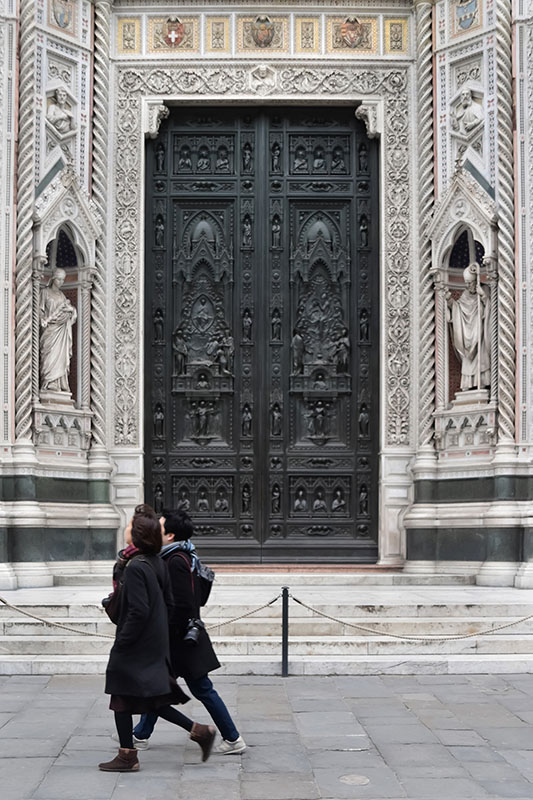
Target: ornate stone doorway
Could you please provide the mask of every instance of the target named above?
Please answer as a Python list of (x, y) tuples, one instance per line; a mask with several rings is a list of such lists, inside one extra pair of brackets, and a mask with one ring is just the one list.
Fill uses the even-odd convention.
[(254, 108), (175, 109), (147, 150), (145, 396), (145, 456), (146, 498), (157, 507), (182, 505), (192, 511), (203, 540), (201, 549), (217, 559), (279, 561), (373, 561), (377, 560), (379, 373), (378, 149), (350, 108), (253, 109)]

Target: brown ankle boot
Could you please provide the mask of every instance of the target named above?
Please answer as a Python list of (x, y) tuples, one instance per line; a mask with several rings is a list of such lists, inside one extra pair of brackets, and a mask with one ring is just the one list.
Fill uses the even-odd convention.
[(99, 769), (103, 771), (116, 772), (120, 772), (139, 771), (139, 766), (138, 755), (136, 749), (119, 748), (118, 753), (111, 761), (99, 764)]
[(211, 752), (216, 734), (216, 730), (213, 726), (205, 725), (194, 722), (190, 735), (190, 739), (196, 742), (200, 745), (202, 752), (202, 761), (207, 761)]

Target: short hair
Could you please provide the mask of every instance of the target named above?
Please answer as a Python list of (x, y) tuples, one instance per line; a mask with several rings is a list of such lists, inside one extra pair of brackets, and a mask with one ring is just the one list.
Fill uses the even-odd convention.
[(188, 513), (181, 509), (163, 511), (162, 515), (165, 520), (165, 533), (174, 533), (177, 540), (185, 540), (190, 538), (194, 533), (194, 527), (191, 518)]
[(159, 553), (162, 545), (160, 521), (152, 507), (146, 504), (141, 504), (136, 507), (132, 520), (132, 542), (142, 553), (155, 555)]

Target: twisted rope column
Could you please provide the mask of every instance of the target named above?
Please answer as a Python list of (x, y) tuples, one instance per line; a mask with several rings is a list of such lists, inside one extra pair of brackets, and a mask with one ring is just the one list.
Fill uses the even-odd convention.
[(36, 32), (34, 0), (20, 0), (19, 48), (20, 60), (18, 162), (17, 207), (15, 297), (15, 436), (17, 440), (31, 441), (32, 409), (32, 369), (36, 368), (33, 347), (37, 345), (32, 334), (32, 315), (33, 283), (32, 279), (34, 180), (34, 159), (35, 65), (35, 42)]
[(512, 29), (511, 4), (506, 0), (496, 0), (496, 71), (497, 77), (498, 179), (499, 224), (498, 245), (498, 320), (499, 324), (498, 387), (499, 412), (498, 417), (498, 444), (515, 446), (515, 330), (516, 326), (515, 309), (515, 248), (514, 225), (513, 123), (512, 88)]
[(417, 81), (418, 105), (417, 123), (418, 137), (418, 206), (419, 228), (419, 340), (419, 379), (418, 390), (419, 404), (418, 441), (419, 447), (433, 451), (435, 396), (435, 308), (433, 278), (431, 271), (432, 247), (426, 232), (434, 202), (433, 129), (433, 79), (432, 2), (428, 0), (416, 3)]
[(104, 222), (102, 232), (96, 242), (95, 271), (91, 302), (91, 409), (93, 413), (92, 426), (93, 443), (100, 446), (105, 446), (106, 371), (105, 367), (106, 323), (106, 295), (105, 288), (107, 249), (107, 178), (109, 169), (108, 148), (109, 86), (110, 15), (111, 7), (109, 0), (98, 0), (95, 4), (94, 98), (93, 117), (93, 198)]

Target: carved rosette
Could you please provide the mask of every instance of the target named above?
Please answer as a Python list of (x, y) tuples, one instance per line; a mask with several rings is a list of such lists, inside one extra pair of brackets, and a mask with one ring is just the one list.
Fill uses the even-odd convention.
[[(120, 445), (138, 445), (140, 437), (139, 397), (140, 310), (141, 277), (139, 255), (144, 250), (139, 238), (142, 215), (140, 187), (142, 183), (140, 172), (144, 142), (140, 121), (142, 97), (193, 99), (203, 96), (211, 101), (219, 97), (229, 96), (254, 102), (264, 93), (254, 73), (254, 65), (235, 68), (199, 66), (122, 66), (117, 69), (115, 110), (117, 133), (114, 157), (116, 194), (114, 216), (116, 242), (114, 307), (115, 311), (114, 363), (115, 367), (115, 444)], [(410, 175), (408, 154), (410, 107), (407, 68), (361, 70), (350, 66), (344, 68), (270, 65), (271, 95), (307, 97), (319, 102), (325, 97), (330, 104), (337, 98), (353, 97), (354, 103), (366, 95), (381, 99), (384, 115), (385, 192), (386, 204), (383, 222), (385, 240), (384, 261), (386, 272), (384, 280), (386, 309), (384, 317), (386, 326), (384, 349), (386, 355), (385, 416), (385, 445), (409, 445), (411, 437), (411, 303), (412, 291), (410, 270), (412, 262), (411, 236)]]

